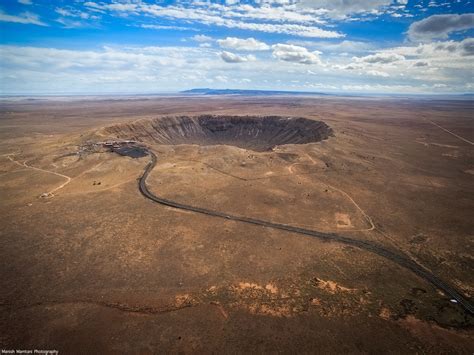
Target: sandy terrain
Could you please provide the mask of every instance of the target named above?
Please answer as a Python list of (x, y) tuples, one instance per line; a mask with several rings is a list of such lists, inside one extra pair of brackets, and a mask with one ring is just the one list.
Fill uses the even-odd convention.
[(268, 228), (243, 224), (165, 207), (145, 199), (138, 190), (138, 180), (150, 157), (135, 159), (108, 152), (76, 154), (84, 142), (101, 138), (103, 128), (166, 115), (289, 115), (323, 121), (333, 129), (335, 135), (321, 142), (278, 146), (272, 151), (253, 151), (231, 146), (169, 145), (149, 143), (159, 160), (148, 180), (150, 190), (163, 197), (191, 205), (373, 241), (406, 254), (472, 299), (474, 292), (473, 254), (474, 166), (472, 104), (466, 101), (445, 101), (344, 98), (246, 98), (242, 97), (166, 98), (91, 100), (43, 100), (3, 101), (0, 119), (0, 266), (0, 348), (55, 348), (65, 353), (254, 352), (379, 353), (474, 353), (473, 316), (425, 281), (388, 260), (356, 248)]

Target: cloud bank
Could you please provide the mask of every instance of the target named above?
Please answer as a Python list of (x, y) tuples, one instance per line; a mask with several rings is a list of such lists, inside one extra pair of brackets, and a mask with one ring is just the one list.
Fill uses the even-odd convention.
[(419, 40), (424, 41), (439, 38), (446, 39), (450, 33), (474, 28), (474, 15), (473, 13), (458, 15), (454, 14), (438, 15), (434, 15), (420, 21), (415, 22), (410, 25), (408, 32), (409, 38), (415, 41)]

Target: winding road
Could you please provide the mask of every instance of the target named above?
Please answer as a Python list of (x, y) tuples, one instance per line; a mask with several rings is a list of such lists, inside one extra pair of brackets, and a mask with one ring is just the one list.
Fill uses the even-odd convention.
[(149, 149), (147, 149), (151, 159), (145, 168), (143, 173), (139, 180), (139, 190), (145, 197), (153, 201), (166, 206), (182, 210), (190, 211), (214, 217), (281, 230), (313, 237), (317, 238), (324, 241), (333, 241), (356, 247), (388, 259), (402, 267), (411, 271), (440, 290), (455, 300), (467, 311), (474, 315), (474, 308), (469, 299), (460, 292), (408, 257), (397, 251), (393, 251), (376, 243), (354, 239), (334, 233), (327, 233), (293, 226), (240, 216), (232, 215), (217, 211), (184, 204), (170, 200), (154, 195), (148, 188), (146, 181), (148, 176), (157, 164), (157, 156)]

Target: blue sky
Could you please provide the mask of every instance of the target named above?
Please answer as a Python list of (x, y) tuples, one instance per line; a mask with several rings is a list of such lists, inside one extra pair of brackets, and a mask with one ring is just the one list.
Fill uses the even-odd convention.
[(131, 1), (78, 1), (8, 0), (0, 3), (0, 94), (147, 93), (172, 92), (199, 87), (367, 93), (473, 93), (474, 19), (472, 0), (348, 0), (166, 1), (135, 0)]

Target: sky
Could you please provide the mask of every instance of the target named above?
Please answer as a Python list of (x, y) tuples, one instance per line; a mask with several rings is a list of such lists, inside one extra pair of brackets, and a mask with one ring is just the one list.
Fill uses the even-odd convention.
[(348, 93), (405, 94), (461, 94), (474, 92), (474, 6), (471, 0), (224, 0), (217, 1), (165, 0), (93, 1), (3, 0), (0, 4), (0, 94), (118, 94), (175, 92), (195, 88), (219, 88)]

